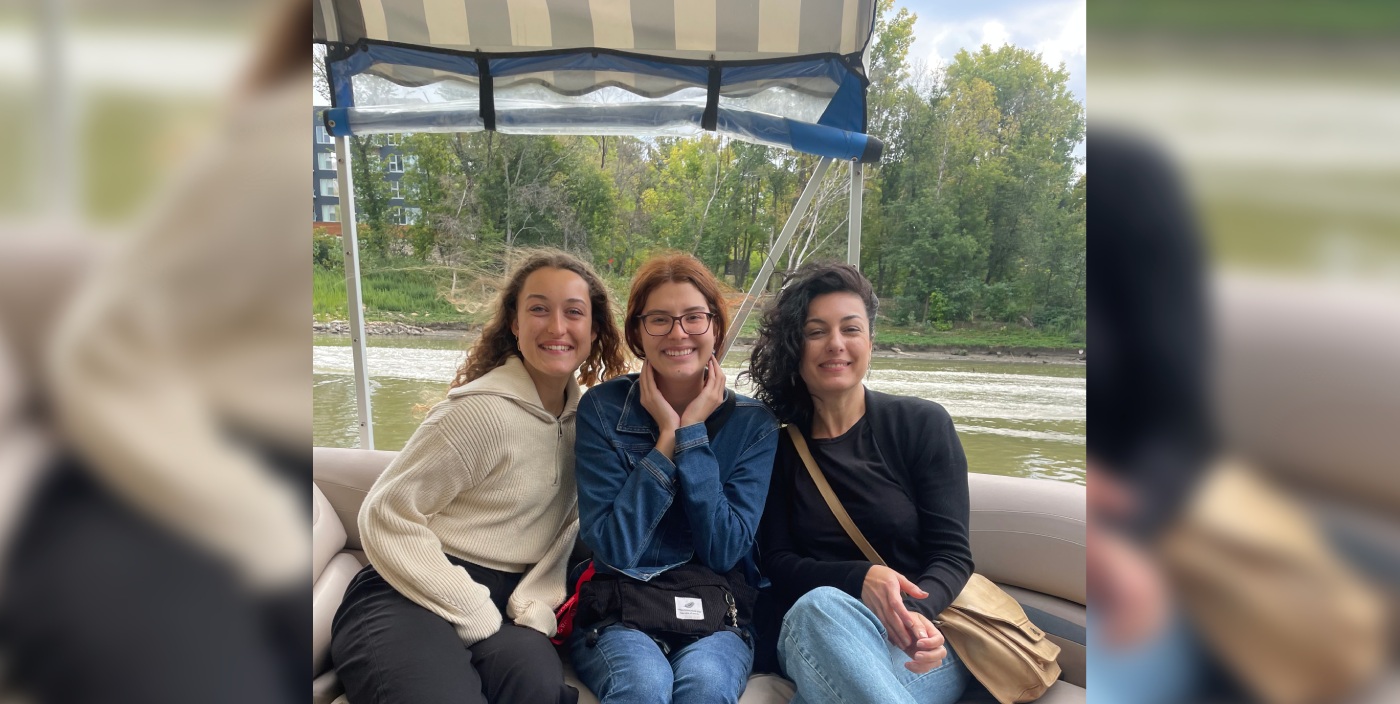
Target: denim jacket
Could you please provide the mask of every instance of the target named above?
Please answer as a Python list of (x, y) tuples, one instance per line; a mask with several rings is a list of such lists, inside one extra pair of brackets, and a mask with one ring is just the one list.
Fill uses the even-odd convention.
[(626, 375), (592, 388), (581, 398), (577, 413), (575, 467), (579, 498), (580, 538), (593, 549), (595, 562), (644, 582), (663, 572), (694, 559), (719, 572), (726, 572), (751, 555), (766, 498), (776, 450), (778, 422), (762, 402), (726, 390), (726, 407), (733, 399), (732, 412), (723, 406), (712, 415), (729, 414), (711, 442), (703, 422), (678, 429), (672, 461), (655, 449), (659, 428), (642, 404), (636, 374)]

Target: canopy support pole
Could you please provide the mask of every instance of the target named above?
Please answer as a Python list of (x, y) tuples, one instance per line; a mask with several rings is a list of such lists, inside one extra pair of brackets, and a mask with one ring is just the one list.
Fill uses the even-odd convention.
[(773, 245), (753, 284), (743, 302), (726, 336), (720, 357), (721, 364), (725, 360), (758, 298), (766, 286), (777, 261), (787, 249), (789, 242), (809, 208), (824, 176), (833, 159), (829, 157), (822, 157), (794, 207), (779, 236)]
[(358, 414), (360, 449), (374, 450), (369, 381), (366, 363), (366, 353), (356, 219), (349, 137), (336, 137), (335, 142), (340, 199), (340, 209), (347, 294), (347, 312), (352, 345), (353, 371)]
[(848, 227), (848, 249), (847, 262), (859, 271), (860, 263), (863, 198), (863, 164), (856, 160), (851, 160), (850, 166), (849, 212)]

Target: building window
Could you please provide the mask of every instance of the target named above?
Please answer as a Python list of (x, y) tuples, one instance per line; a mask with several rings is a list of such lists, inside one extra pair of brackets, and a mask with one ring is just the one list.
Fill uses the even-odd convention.
[(421, 209), (414, 207), (406, 207), (402, 209), (402, 215), (401, 224), (406, 225), (413, 225), (418, 221), (421, 215)]
[(402, 181), (398, 180), (389, 180), (391, 195), (391, 199), (402, 199)]
[(399, 134), (385, 134), (385, 142), (387, 146), (396, 146), (400, 144)]
[(337, 169), (336, 160), (336, 154), (333, 152), (321, 152), (317, 154), (318, 170), (329, 171), (333, 171)]
[(400, 155), (396, 153), (388, 155), (388, 170), (393, 173), (403, 173), (403, 163)]
[(416, 167), (416, 155), (410, 154), (404, 154), (402, 160), (405, 170), (410, 170)]
[(338, 197), (338, 183), (337, 179), (324, 179), (320, 179), (320, 195), (327, 197)]
[(329, 144), (333, 143), (333, 139), (324, 126), (318, 125), (315, 127), (316, 135), (316, 142), (322, 144)]
[(321, 205), (321, 221), (326, 222), (340, 222), (340, 210), (339, 204), (332, 205)]

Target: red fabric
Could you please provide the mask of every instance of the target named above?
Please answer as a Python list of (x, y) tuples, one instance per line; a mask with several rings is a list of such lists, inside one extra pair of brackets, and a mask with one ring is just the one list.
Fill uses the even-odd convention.
[(578, 602), (578, 593), (583, 584), (591, 580), (595, 573), (594, 566), (591, 560), (584, 571), (580, 576), (573, 593), (556, 611), (557, 631), (556, 636), (550, 640), (557, 645), (563, 644), (573, 631), (574, 623)]

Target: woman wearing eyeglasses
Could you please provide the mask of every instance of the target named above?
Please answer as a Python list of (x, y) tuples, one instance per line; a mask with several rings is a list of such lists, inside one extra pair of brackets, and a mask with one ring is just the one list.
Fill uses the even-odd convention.
[[(597, 575), (587, 589), (609, 588), (626, 606), (613, 603), (594, 612), (592, 622), (585, 622), (586, 602), (581, 596), (578, 627), (569, 642), (572, 661), (581, 680), (606, 704), (637, 701), (736, 702), (745, 687), (753, 660), (752, 636), (746, 622), (758, 571), (752, 553), (776, 451), (778, 423), (763, 404), (729, 390), (715, 354), (728, 324), (717, 280), (701, 262), (687, 254), (657, 256), (642, 265), (633, 280), (624, 327), (628, 347), (644, 361), (641, 371), (595, 387), (584, 395), (579, 405), (576, 450), (581, 538), (593, 549)], [(680, 595), (670, 604), (671, 592), (647, 591), (675, 581), (678, 575), (712, 575), (725, 579), (736, 601), (718, 629), (707, 635), (681, 635), (645, 624), (674, 617), (683, 623), (714, 616), (713, 606)], [(669, 613), (652, 613), (634, 601), (651, 597)]]

